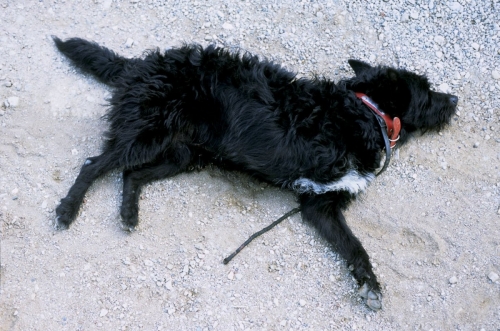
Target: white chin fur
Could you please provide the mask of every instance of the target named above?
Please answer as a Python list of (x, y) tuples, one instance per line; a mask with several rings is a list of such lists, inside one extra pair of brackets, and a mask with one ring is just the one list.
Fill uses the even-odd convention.
[(356, 194), (365, 190), (371, 180), (373, 180), (375, 176), (372, 174), (360, 175), (356, 170), (352, 170), (338, 180), (328, 183), (318, 183), (306, 178), (301, 178), (294, 181), (292, 187), (297, 193), (310, 193), (321, 194), (332, 191), (347, 191), (353, 194)]

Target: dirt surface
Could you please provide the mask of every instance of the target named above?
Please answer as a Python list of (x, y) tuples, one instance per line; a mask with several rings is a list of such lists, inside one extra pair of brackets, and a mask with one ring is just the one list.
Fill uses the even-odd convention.
[[(410, 1), (382, 2), (376, 5), (347, 1), (152, 1), (140, 0), (48, 1), (0, 1), (0, 213), (1, 229), (0, 330), (483, 330), (500, 330), (500, 122), (500, 55), (499, 4), (492, 1), (429, 2)], [(383, 310), (375, 314), (359, 301), (357, 288), (343, 260), (295, 215), (252, 243), (227, 266), (221, 261), (249, 236), (297, 205), (293, 194), (268, 186), (248, 176), (215, 168), (185, 174), (144, 187), (141, 203), (139, 228), (132, 234), (120, 231), (121, 172), (115, 171), (98, 180), (88, 193), (77, 220), (68, 231), (53, 231), (54, 209), (72, 184), (86, 157), (98, 154), (106, 124), (102, 118), (109, 89), (76, 71), (56, 51), (49, 35), (65, 38), (77, 36), (94, 40), (127, 56), (140, 56), (145, 49), (171, 47), (186, 42), (213, 43), (233, 49), (243, 49), (275, 60), (304, 76), (321, 74), (334, 80), (353, 74), (346, 65), (349, 58), (404, 67), (427, 75), (438, 89), (459, 95), (459, 112), (444, 132), (417, 138), (398, 151), (390, 166), (346, 212), (348, 222), (369, 253), (384, 290)]]

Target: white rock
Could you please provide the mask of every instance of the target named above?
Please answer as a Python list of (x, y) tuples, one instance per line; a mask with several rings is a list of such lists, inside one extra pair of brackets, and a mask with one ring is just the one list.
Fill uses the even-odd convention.
[(108, 310), (106, 309), (102, 309), (100, 312), (100, 317), (103, 317), (107, 315), (108, 314)]
[(19, 106), (19, 98), (14, 96), (7, 98), (7, 103), (5, 104), (7, 107), (11, 107), (14, 108), (18, 106)]
[(232, 270), (227, 276), (227, 277), (229, 280), (233, 280), (234, 278), (234, 273)]
[(435, 42), (440, 45), (443, 46), (446, 42), (445, 38), (442, 36), (436, 36), (434, 39)]
[(497, 80), (500, 80), (500, 72), (496, 70), (493, 70), (492, 73), (492, 77)]
[(153, 266), (153, 262), (147, 259), (145, 261), (144, 259), (144, 264), (147, 266)]
[(450, 2), (448, 5), (449, 8), (454, 11), (459, 11), (459, 12), (463, 11), (463, 6), (458, 2)]
[(112, 1), (113, 0), (105, 0), (102, 2), (102, 6), (103, 10), (107, 10), (111, 7)]
[(492, 282), (496, 282), (499, 278), (499, 275), (494, 272), (490, 272), (488, 275), (488, 277)]
[(456, 284), (458, 280), (456, 276), (451, 276), (453, 277), (449, 278), (449, 283), (452, 284)]
[(471, 45), (474, 50), (479, 50), (480, 46), (478, 43), (473, 42)]
[(304, 307), (306, 305), (306, 301), (302, 299), (299, 301), (300, 306)]
[(233, 30), (234, 28), (235, 27), (231, 24), (226, 22), (226, 24), (225, 22), (222, 26), (223, 29), (228, 30)]
[(410, 14), (410, 16), (411, 18), (416, 20), (417, 19), (419, 18), (419, 13), (416, 11), (412, 11)]
[(443, 83), (441, 84), (440, 84), (438, 88), (441, 92), (445, 93), (449, 93), (450, 89), (449, 85), (447, 83)]
[(130, 38), (127, 38), (125, 45), (126, 48), (129, 48), (133, 46), (134, 42), (134, 40)]

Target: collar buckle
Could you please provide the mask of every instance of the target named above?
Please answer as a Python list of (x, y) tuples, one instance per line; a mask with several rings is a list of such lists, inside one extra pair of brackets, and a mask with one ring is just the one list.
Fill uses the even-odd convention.
[(400, 137), (401, 123), (400, 119), (397, 117), (391, 118), (389, 115), (378, 109), (378, 105), (371, 99), (365, 94), (359, 92), (355, 92), (357, 98), (358, 98), (369, 108), (377, 115), (384, 120), (386, 127), (390, 143), (390, 147), (394, 148), (396, 144)]

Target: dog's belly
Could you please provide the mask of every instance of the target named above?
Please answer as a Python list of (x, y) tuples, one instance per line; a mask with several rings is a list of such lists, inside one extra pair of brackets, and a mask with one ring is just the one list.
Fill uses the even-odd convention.
[(321, 194), (332, 191), (347, 191), (353, 194), (357, 194), (365, 190), (368, 185), (374, 178), (374, 174), (370, 174), (362, 175), (355, 170), (350, 170), (349, 172), (338, 180), (326, 183), (319, 183), (307, 178), (299, 178), (292, 183), (292, 188), (299, 193), (310, 193)]

